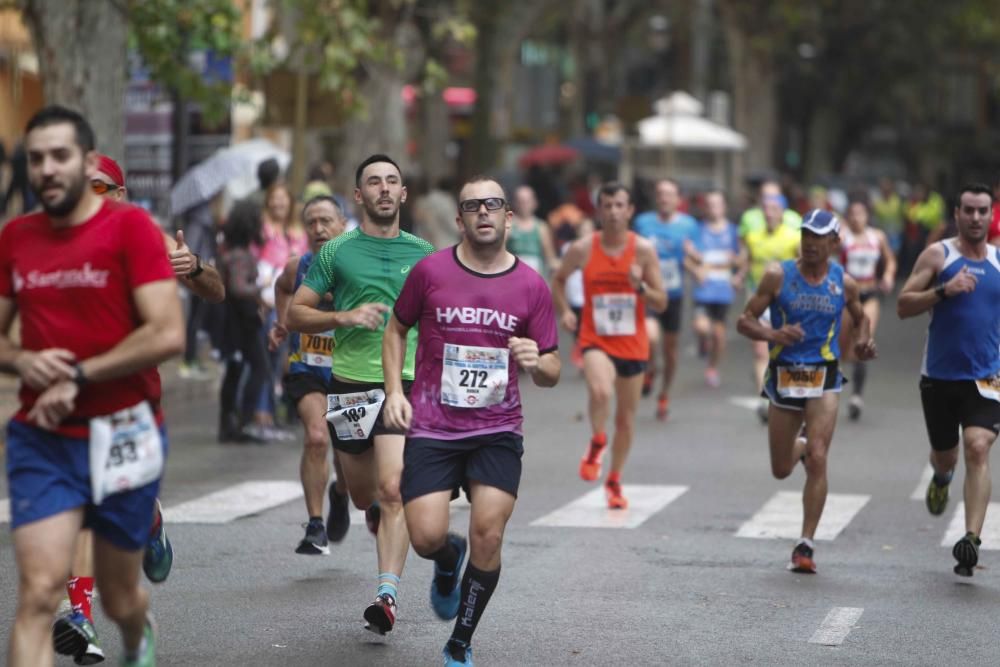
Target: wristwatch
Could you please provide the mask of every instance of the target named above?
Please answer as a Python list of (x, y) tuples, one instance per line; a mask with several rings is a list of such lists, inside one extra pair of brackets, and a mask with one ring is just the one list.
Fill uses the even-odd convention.
[(189, 273), (186, 277), (193, 280), (199, 276), (204, 270), (204, 268), (200, 260), (200, 257), (195, 253), (196, 266), (194, 270)]
[(935, 288), (934, 292), (937, 297), (942, 300), (945, 300), (947, 297), (944, 284), (940, 284)]
[(72, 380), (80, 389), (87, 384), (88, 380), (83, 371), (82, 366), (79, 362), (74, 365), (74, 375)]
[(640, 284), (636, 290), (637, 294), (641, 296), (642, 294), (643, 296), (646, 291), (646, 287), (644, 282), (640, 282)]

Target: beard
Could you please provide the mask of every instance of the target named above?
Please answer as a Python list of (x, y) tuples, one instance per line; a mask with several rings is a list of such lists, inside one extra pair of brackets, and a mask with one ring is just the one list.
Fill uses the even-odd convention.
[(476, 225), (473, 225), (471, 229), (465, 226), (464, 235), (468, 240), (470, 245), (477, 250), (484, 250), (501, 248), (506, 245), (506, 230), (503, 228), (497, 230), (495, 237), (489, 241), (476, 236)]
[(383, 212), (378, 209), (378, 201), (372, 202), (364, 200), (363, 205), (366, 215), (373, 223), (382, 226), (389, 226), (396, 222), (400, 206), (400, 201), (393, 202), (393, 207), (391, 212)]
[(52, 217), (64, 217), (73, 211), (79, 203), (83, 196), (85, 188), (89, 186), (85, 171), (81, 170), (80, 174), (66, 185), (64, 194), (62, 198), (51, 203), (47, 202), (42, 195), (42, 190), (47, 183), (44, 182), (40, 185), (31, 184), (31, 188), (34, 194), (41, 204), (44, 211)]

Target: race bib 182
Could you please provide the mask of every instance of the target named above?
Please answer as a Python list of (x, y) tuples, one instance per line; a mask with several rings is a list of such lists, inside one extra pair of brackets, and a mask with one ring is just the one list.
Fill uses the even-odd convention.
[(383, 390), (378, 388), (367, 391), (343, 394), (331, 394), (327, 396), (328, 404), (326, 419), (333, 426), (338, 439), (343, 440), (366, 440), (370, 435), (385, 399), (385, 394)]

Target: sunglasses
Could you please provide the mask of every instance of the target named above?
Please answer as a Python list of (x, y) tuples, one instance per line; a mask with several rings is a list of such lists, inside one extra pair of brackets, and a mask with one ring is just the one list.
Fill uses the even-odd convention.
[(459, 202), (459, 208), (462, 212), (469, 213), (473, 213), (478, 212), (481, 206), (485, 205), (487, 211), (496, 211), (506, 206), (506, 200), (500, 197), (487, 197), (489, 198), (469, 199)]
[(90, 184), (92, 189), (96, 194), (103, 195), (107, 193), (116, 191), (120, 189), (120, 186), (112, 183), (108, 183), (100, 179), (91, 179)]

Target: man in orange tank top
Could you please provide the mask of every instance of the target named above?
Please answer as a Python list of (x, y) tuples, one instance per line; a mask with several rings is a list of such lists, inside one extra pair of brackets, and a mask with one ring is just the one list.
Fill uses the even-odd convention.
[(605, 427), (609, 417), (612, 397), (616, 399), (611, 468), (605, 484), (609, 508), (624, 509), (628, 503), (622, 492), (620, 476), (631, 446), (635, 417), (649, 354), (649, 342), (644, 324), (647, 308), (659, 312), (666, 308), (668, 299), (664, 289), (654, 245), (627, 229), (635, 209), (629, 191), (621, 183), (606, 183), (599, 191), (597, 205), (601, 229), (572, 243), (553, 279), (553, 296), (563, 326), (572, 331), (576, 330), (577, 318), (568, 304), (565, 288), (568, 277), (578, 269), (583, 271), (585, 300), (581, 315), (579, 339), (583, 352), (592, 438), (580, 466), (580, 477), (586, 481), (594, 481), (600, 476), (602, 456), (607, 443)]

